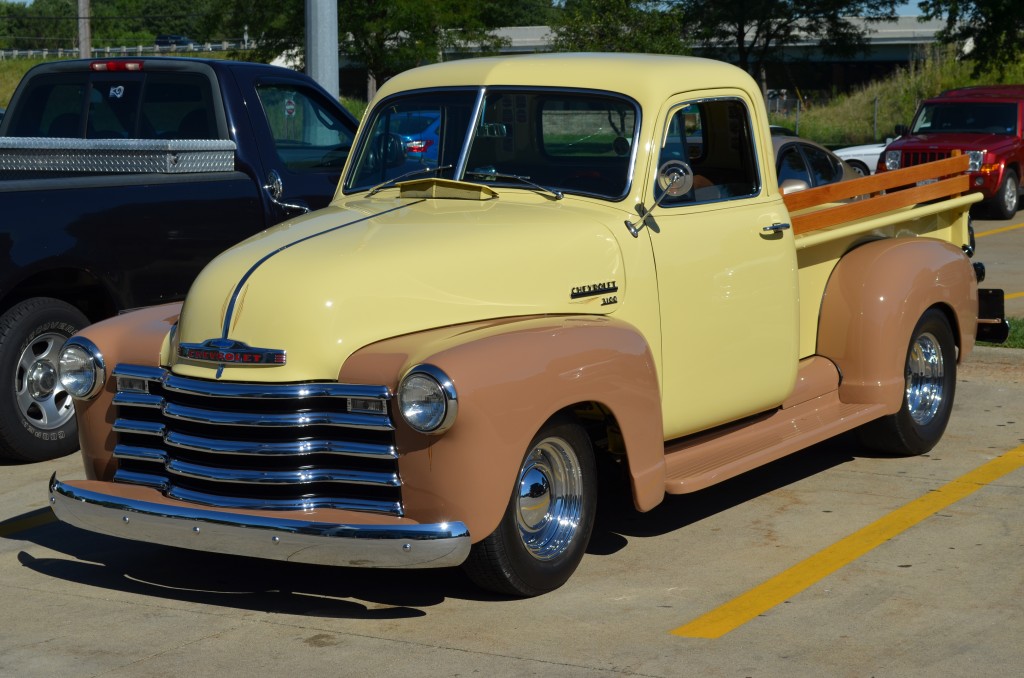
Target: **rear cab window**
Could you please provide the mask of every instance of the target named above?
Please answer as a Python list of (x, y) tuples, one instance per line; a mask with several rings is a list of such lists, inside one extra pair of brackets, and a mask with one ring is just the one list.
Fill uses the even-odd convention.
[(216, 110), (210, 78), (200, 73), (176, 72), (100, 72), (87, 71), (48, 73), (33, 77), (11, 111), (7, 131), (7, 136), (106, 139), (208, 139), (227, 138), (219, 133)]

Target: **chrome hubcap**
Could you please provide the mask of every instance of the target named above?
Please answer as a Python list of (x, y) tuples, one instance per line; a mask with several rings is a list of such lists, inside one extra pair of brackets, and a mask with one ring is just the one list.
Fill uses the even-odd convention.
[(37, 337), (22, 352), (15, 375), (14, 394), (20, 413), (37, 428), (48, 430), (59, 428), (69, 421), (74, 414), (73, 401), (58, 379), (57, 367), (60, 351), (66, 338), (63, 334), (47, 333)]
[(942, 404), (944, 397), (944, 364), (940, 345), (935, 336), (930, 333), (924, 333), (917, 337), (912, 346), (908, 357), (906, 371), (906, 400), (911, 418), (919, 425), (926, 425), (932, 421)]
[(516, 521), (522, 541), (531, 555), (541, 561), (551, 560), (564, 552), (569, 546), (579, 526), (582, 510), (583, 477), (575, 452), (565, 440), (555, 437), (543, 439), (531, 450), (520, 471), (517, 492)]

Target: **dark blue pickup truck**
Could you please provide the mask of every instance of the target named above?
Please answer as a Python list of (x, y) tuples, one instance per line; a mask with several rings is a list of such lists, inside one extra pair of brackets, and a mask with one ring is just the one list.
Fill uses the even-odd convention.
[(15, 91), (0, 126), (0, 456), (35, 462), (76, 451), (78, 443), (73, 404), (56, 377), (56, 360), (64, 340), (84, 326), (127, 309), (182, 299), (201, 267), (227, 247), (275, 223), (330, 202), (357, 127), (357, 120), (309, 77), (291, 70), (258, 64), (216, 60), (145, 58), (67, 61), (44, 64), (29, 71)]

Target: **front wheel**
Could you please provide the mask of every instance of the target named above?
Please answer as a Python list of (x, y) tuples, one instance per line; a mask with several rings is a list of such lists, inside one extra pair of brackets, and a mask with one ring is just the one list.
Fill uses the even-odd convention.
[(65, 456), (78, 449), (79, 443), (72, 399), (60, 383), (57, 373), (59, 355), (65, 341), (88, 324), (87, 318), (76, 308), (60, 300), (49, 298), (32, 298), (13, 307), (0, 317), (0, 457), (34, 462)]
[(1019, 192), (1018, 178), (1015, 172), (1011, 169), (1007, 169), (1004, 174), (1004, 178), (997, 195), (993, 198), (992, 205), (997, 217), (1004, 220), (1008, 220), (1013, 218), (1018, 210)]
[(593, 450), (589, 438), (579, 425), (568, 419), (556, 418), (544, 426), (532, 441), (519, 470), (516, 484), (502, 520), (493, 533), (473, 547), (464, 569), (471, 579), (483, 588), (504, 594), (519, 596), (535, 596), (558, 588), (572, 575), (581, 560), (590, 538), (596, 511), (597, 487)]
[(859, 429), (861, 440), (866, 446), (879, 451), (905, 456), (911, 456), (926, 453), (938, 443), (948, 423), (954, 398), (956, 382), (956, 353), (954, 337), (949, 322), (944, 314), (935, 309), (929, 309), (922, 316), (914, 329), (905, 359), (905, 390), (902, 405), (898, 412), (869, 423)]

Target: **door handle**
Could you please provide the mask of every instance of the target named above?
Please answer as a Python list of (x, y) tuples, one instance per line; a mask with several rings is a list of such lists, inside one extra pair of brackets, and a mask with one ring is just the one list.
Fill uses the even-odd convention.
[(777, 233), (781, 232), (790, 228), (790, 223), (775, 223), (768, 226), (763, 227), (761, 231), (768, 233)]

